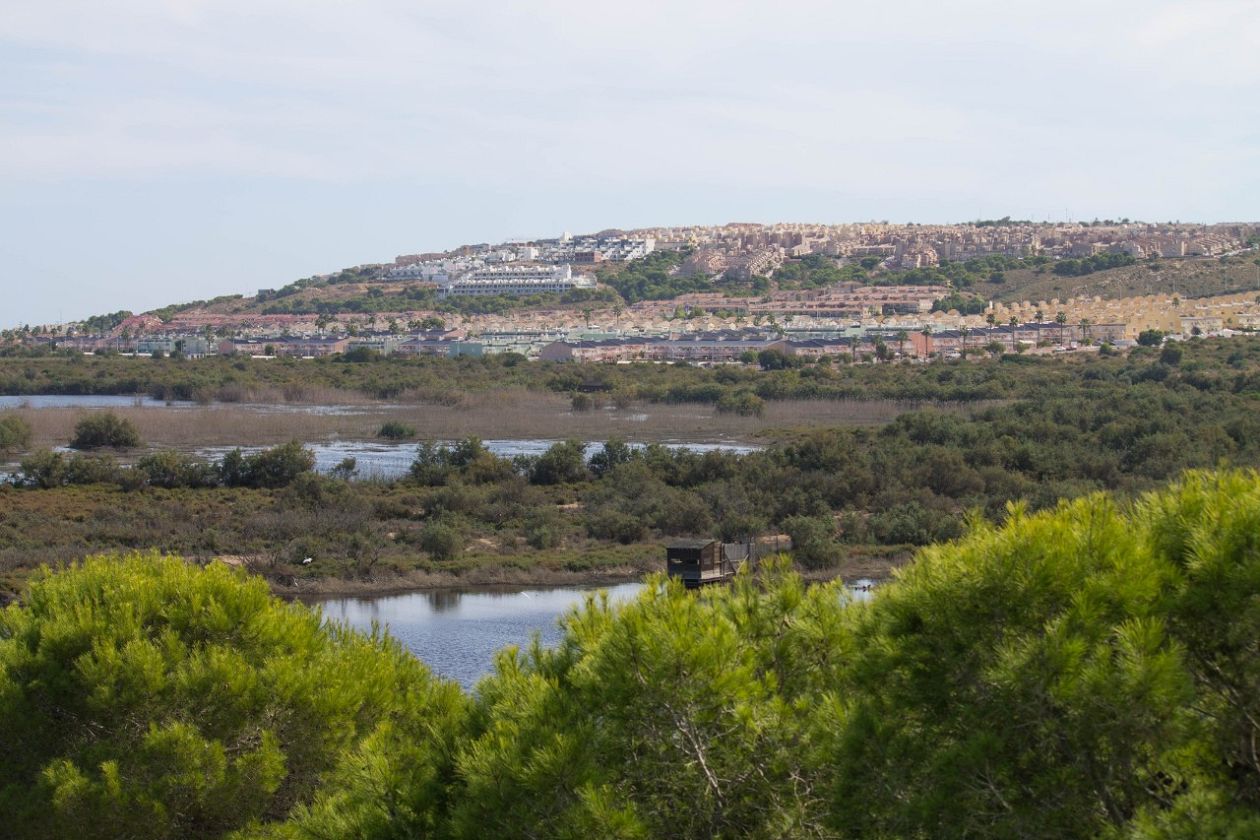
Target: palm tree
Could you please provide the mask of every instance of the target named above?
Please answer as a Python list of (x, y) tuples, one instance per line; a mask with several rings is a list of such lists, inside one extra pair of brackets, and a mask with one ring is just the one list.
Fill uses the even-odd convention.
[(964, 324), (960, 329), (961, 338), (962, 340), (961, 357), (965, 360), (967, 353), (967, 339), (971, 329)]
[(1087, 318), (1082, 318), (1079, 323), (1081, 330), (1083, 343), (1089, 343), (1089, 328), (1091, 324), (1090, 320)]
[(899, 348), (898, 351), (900, 356), (904, 356), (904, 344), (909, 335), (905, 329), (901, 329), (895, 334), (898, 341)]
[(1064, 345), (1064, 332), (1067, 321), (1067, 314), (1063, 311), (1059, 311), (1056, 315), (1055, 320), (1060, 329), (1060, 345)]
[(1018, 318), (1012, 315), (1009, 319), (1009, 324), (1011, 332), (1011, 344), (1012, 352), (1016, 351), (1015, 350), (1016, 327), (1018, 323)]
[(925, 339), (925, 356), (929, 357), (932, 355), (930, 342), (930, 338), (932, 334), (932, 329), (931, 325), (926, 325), (922, 328), (921, 333)]
[(1034, 320), (1037, 325), (1037, 343), (1040, 347), (1041, 341), (1040, 335), (1041, 331), (1041, 326), (1045, 319), (1045, 313), (1039, 309), (1035, 311)]

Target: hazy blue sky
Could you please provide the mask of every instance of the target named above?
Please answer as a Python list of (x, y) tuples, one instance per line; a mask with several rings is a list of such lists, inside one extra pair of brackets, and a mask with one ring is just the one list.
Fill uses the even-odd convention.
[(549, 0), (433, 3), (386, 0), (110, 0), (0, 0), (0, 327), (279, 286), (300, 276), (470, 242), (646, 225), (750, 221), (957, 221), (992, 216), (1230, 220), (1260, 218), (1260, 0), (1147, 0), (798, 2)]

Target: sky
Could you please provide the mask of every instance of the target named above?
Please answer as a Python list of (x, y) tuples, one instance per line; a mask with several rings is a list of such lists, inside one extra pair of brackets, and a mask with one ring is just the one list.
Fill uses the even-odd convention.
[(1260, 219), (1260, 0), (1058, 0), (885, 0), (870, 2), (651, 0), (617, 4), (578, 0), (427, 2), (423, 0), (0, 0), (0, 327), (42, 323), (281, 286), (299, 277), (461, 244), (657, 225), (792, 221), (946, 222), (985, 218), (1235, 221)]

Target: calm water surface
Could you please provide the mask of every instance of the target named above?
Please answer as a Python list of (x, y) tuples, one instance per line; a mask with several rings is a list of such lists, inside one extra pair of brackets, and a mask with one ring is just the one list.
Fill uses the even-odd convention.
[(0, 395), (0, 410), (19, 408), (41, 409), (46, 408), (78, 408), (101, 409), (141, 407), (148, 408), (168, 408), (192, 406), (192, 402), (175, 402), (169, 403), (146, 396), (90, 395), (48, 395), (6, 396)]
[[(407, 475), (418, 448), (417, 442), (393, 443), (356, 441), (309, 442), (305, 445), (315, 453), (316, 471), (327, 472), (347, 458), (355, 458), (359, 477), (389, 480)], [(495, 439), (482, 441), (486, 448), (496, 456), (509, 458), (522, 455), (539, 456), (558, 441), (548, 439)], [(665, 447), (684, 448), (699, 452), (718, 450), (739, 453), (756, 452), (760, 447), (732, 442), (664, 442)], [(213, 461), (219, 460), (234, 447), (205, 447), (196, 449), (197, 456)], [(602, 448), (603, 442), (587, 443), (586, 454), (587, 459)], [(263, 447), (241, 447), (246, 454), (261, 451)], [(632, 448), (643, 447), (642, 443), (631, 443)]]
[[(366, 631), (376, 622), (438, 674), (459, 682), (466, 690), (492, 671), (494, 654), (507, 645), (527, 646), (536, 632), (545, 646), (557, 645), (561, 636), (557, 621), (566, 612), (602, 588), (561, 587), (548, 589), (444, 590), (370, 598), (335, 599), (318, 602), (326, 617)], [(603, 588), (614, 603), (633, 599), (644, 588), (642, 583), (629, 583)], [(859, 579), (850, 591), (855, 600), (869, 600), (875, 582)]]
[[(521, 590), (440, 590), (394, 596), (327, 600), (319, 603), (325, 616), (366, 631), (376, 622), (429, 666), (437, 674), (455, 680), (469, 690), (492, 669), (493, 655), (507, 645), (527, 646), (536, 632), (547, 646), (558, 644), (560, 634), (557, 619), (599, 588), (556, 588)], [(632, 598), (644, 587), (642, 583), (630, 583), (604, 588), (614, 602)]]
[(404, 407), (390, 403), (337, 404), (277, 403), (242, 403), (220, 402), (201, 403), (177, 400), (159, 400), (147, 395), (32, 395), (10, 396), (0, 395), (0, 410), (19, 408), (39, 409), (54, 408), (110, 409), (123, 408), (150, 408), (170, 410), (203, 409), (222, 409), (245, 410), (263, 414), (302, 414), (334, 416), (374, 415)]

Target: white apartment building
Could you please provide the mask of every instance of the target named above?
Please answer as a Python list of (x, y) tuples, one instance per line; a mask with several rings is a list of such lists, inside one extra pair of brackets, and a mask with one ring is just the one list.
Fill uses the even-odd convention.
[(448, 284), (442, 292), (446, 295), (475, 296), (490, 296), (497, 295), (514, 296), (549, 293), (561, 294), (577, 289), (593, 289), (596, 285), (595, 279), (587, 275), (574, 275), (570, 264), (556, 265), (510, 265), (487, 267), (474, 270)]

